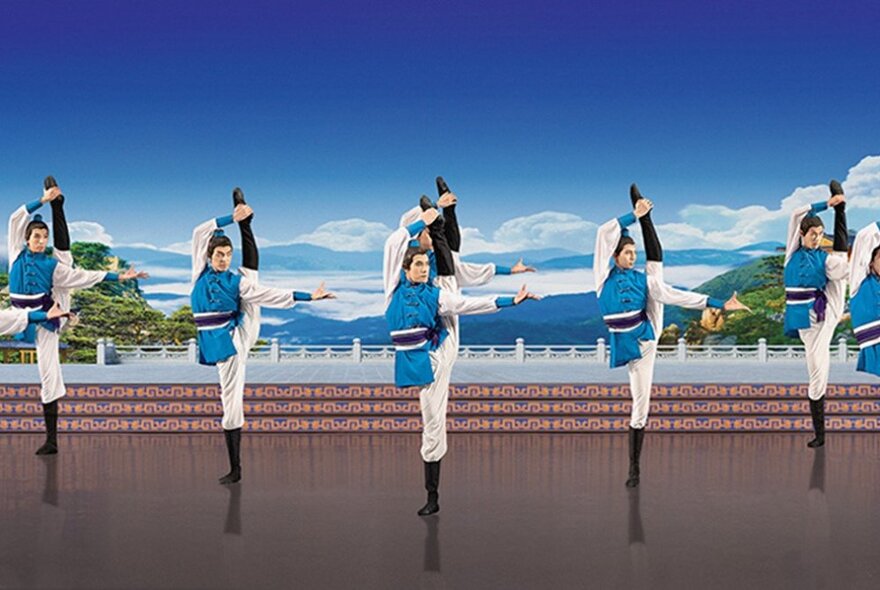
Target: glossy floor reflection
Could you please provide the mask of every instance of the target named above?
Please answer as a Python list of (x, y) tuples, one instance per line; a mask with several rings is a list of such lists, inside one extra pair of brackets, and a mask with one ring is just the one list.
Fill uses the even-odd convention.
[(54, 457), (34, 457), (40, 436), (4, 434), (0, 439), (0, 588), (605, 588), (880, 588), (880, 434), (834, 434), (818, 453), (804, 447), (806, 436), (785, 434), (647, 435), (640, 489), (626, 490), (626, 435), (454, 434), (441, 474), (441, 514), (424, 520), (414, 514), (424, 501), (417, 435), (250, 435), (243, 440), (244, 482), (225, 488), (215, 482), (226, 469), (222, 436), (218, 435), (69, 435), (61, 439), (62, 453)]

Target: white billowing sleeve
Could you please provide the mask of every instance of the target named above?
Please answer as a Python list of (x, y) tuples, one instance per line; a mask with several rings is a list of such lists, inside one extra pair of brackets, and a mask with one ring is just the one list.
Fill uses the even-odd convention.
[(663, 281), (662, 274), (657, 275), (647, 272), (648, 292), (650, 298), (663, 304), (674, 305), (681, 307), (692, 309), (706, 309), (709, 295), (678, 289), (667, 284)]
[(105, 280), (108, 271), (100, 271), (79, 269), (68, 265), (59, 263), (55, 267), (53, 274), (53, 294), (57, 289), (68, 290), (89, 288)]
[(870, 272), (871, 256), (874, 249), (880, 245), (880, 228), (876, 223), (873, 223), (860, 230), (857, 235), (854, 242), (852, 252), (852, 256), (849, 269), (849, 277), (850, 297), (855, 296), (860, 286)]
[(848, 269), (847, 252), (838, 252), (832, 251), (827, 257), (825, 267), (826, 275), (830, 281), (841, 281), (847, 279)]
[(795, 209), (791, 215), (788, 228), (784, 264), (787, 264), (793, 254), (800, 246), (800, 225), (802, 221), (812, 209), (811, 205), (805, 205)]
[(215, 217), (194, 228), (192, 236), (192, 280), (193, 284), (197, 281), (205, 267), (209, 262), (207, 255), (207, 249), (214, 232), (218, 227)]
[(63, 251), (53, 248), (53, 257), (61, 264), (69, 266), (73, 266), (74, 261), (72, 254), (69, 250)]
[(493, 313), (500, 309), (496, 304), (496, 297), (468, 297), (441, 289), (439, 299), (439, 314), (442, 316), (465, 315), (473, 315)]
[(598, 228), (594, 253), (593, 269), (594, 271), (595, 289), (597, 297), (601, 295), (602, 288), (610, 273), (610, 261), (619, 242), (622, 234), (620, 223), (616, 218), (605, 223)]
[(280, 309), (285, 309), (293, 307), (295, 303), (293, 290), (274, 288), (261, 285), (254, 279), (243, 276), (240, 282), (240, 297), (244, 302), (259, 306)]
[(0, 335), (13, 335), (22, 332), (27, 328), (28, 322), (28, 311), (23, 309), (8, 309), (0, 311)]
[(456, 278), (460, 287), (472, 287), (481, 286), (489, 282), (496, 274), (496, 265), (493, 263), (479, 264), (466, 262), (462, 261), (458, 252), (453, 252)]
[(383, 258), (383, 278), (385, 298), (385, 309), (387, 309), (395, 290), (399, 283), (403, 261), (411, 238), (407, 227), (401, 227), (390, 234), (385, 243)]
[(7, 238), (7, 249), (9, 270), (11, 271), (13, 264), (18, 257), (24, 247), (25, 241), (25, 234), (26, 228), (29, 222), (29, 214), (25, 205), (22, 205), (12, 213), (9, 219)]

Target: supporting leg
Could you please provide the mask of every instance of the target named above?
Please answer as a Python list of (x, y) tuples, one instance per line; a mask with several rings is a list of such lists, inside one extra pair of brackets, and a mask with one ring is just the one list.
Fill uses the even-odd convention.
[(640, 476), (640, 456), (642, 445), (644, 438), (644, 428), (637, 429), (630, 427), (629, 432), (629, 458), (630, 462), (628, 478), (626, 482), (626, 487), (633, 488), (639, 486)]
[(223, 485), (235, 483), (241, 480), (240, 450), (241, 440), (241, 428), (229, 430), (224, 430), (225, 441), (226, 443), (230, 466), (230, 472), (218, 480)]
[(427, 516), (439, 512), (439, 496), (438, 492), (440, 472), (440, 460), (431, 462), (424, 461), (425, 485), (427, 492), (427, 503), (418, 511), (418, 515), (423, 516)]
[(814, 448), (822, 447), (825, 443), (825, 414), (824, 412), (825, 402), (824, 396), (817, 400), (809, 400), (810, 409), (813, 426), (815, 434), (814, 438), (807, 443), (807, 447)]
[(47, 404), (43, 404), (43, 411), (46, 429), (46, 441), (36, 452), (37, 455), (49, 455), (58, 453), (57, 440), (58, 401), (57, 400)]

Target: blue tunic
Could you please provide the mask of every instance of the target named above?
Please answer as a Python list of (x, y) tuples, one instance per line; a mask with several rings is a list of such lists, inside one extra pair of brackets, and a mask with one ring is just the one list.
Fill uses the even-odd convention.
[(403, 277), (393, 294), (385, 314), (389, 329), (392, 333), (409, 330), (418, 333), (421, 327), (424, 338), (419, 338), (424, 341), (417, 347), (405, 350), (397, 349), (395, 353), (395, 385), (399, 387), (420, 386), (432, 383), (434, 378), (429, 352), (437, 349), (445, 339), (448, 333), (439, 315), (439, 303), (440, 289), (428, 283), (413, 283)]
[(603, 286), (599, 301), (600, 310), (607, 323), (612, 320), (604, 316), (620, 314), (629, 319), (628, 323), (635, 326), (622, 332), (610, 330), (610, 364), (612, 368), (622, 366), (633, 360), (641, 358), (639, 341), (650, 341), (656, 338), (651, 322), (647, 320), (646, 313), (648, 294), (647, 276), (642, 272), (632, 269), (625, 270), (614, 265)]
[(861, 283), (855, 296), (850, 299), (850, 309), (853, 328), (860, 347), (856, 370), (880, 375), (880, 330), (878, 326), (880, 322), (880, 278), (871, 273)]
[(197, 325), (199, 325), (199, 314), (216, 314), (217, 321), (201, 326), (197, 333), (198, 337), (199, 363), (206, 365), (214, 365), (235, 355), (236, 351), (231, 335), (241, 319), (240, 288), (241, 275), (228, 271), (217, 272), (207, 265), (192, 289), (191, 302)]
[(827, 284), (826, 263), (828, 253), (820, 249), (810, 249), (801, 247), (792, 254), (784, 269), (784, 284), (786, 288), (786, 303), (784, 321), (784, 332), (787, 337), (798, 337), (798, 329), (810, 329), (810, 310), (814, 308), (822, 321), (824, 317), (824, 308), (826, 300), (824, 290)]
[[(25, 247), (14, 262), (9, 273), (9, 291), (15, 305), (15, 295), (46, 295), (41, 301), (35, 301), (33, 307), (38, 305), (45, 311), (52, 307), (51, 299), (54, 273), (58, 260), (43, 253), (33, 253)], [(36, 327), (40, 326), (51, 331), (57, 331), (59, 324), (57, 320), (45, 320), (34, 323), (29, 323), (25, 331), (17, 335), (16, 339), (34, 343)]]

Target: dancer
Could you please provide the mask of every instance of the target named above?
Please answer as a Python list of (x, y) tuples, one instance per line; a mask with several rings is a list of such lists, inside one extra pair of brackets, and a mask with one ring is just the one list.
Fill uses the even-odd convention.
[[(784, 274), (786, 301), (784, 324), (785, 336), (800, 338), (804, 344), (809, 378), (808, 394), (810, 410), (815, 436), (806, 444), (812, 448), (822, 447), (825, 439), (824, 402), (830, 368), (830, 344), (843, 311), (846, 284), (848, 239), (845, 211), (845, 197), (840, 183), (833, 179), (829, 185), (832, 196), (829, 200), (799, 207), (792, 212), (788, 229)], [(824, 226), (817, 214), (830, 207), (835, 209), (833, 251), (830, 255), (819, 247), (824, 234)]]
[[(439, 512), (438, 494), (440, 462), (447, 450), (446, 423), (449, 378), (456, 351), (443, 317), (494, 312), (501, 308), (516, 305), (527, 299), (538, 299), (523, 286), (515, 297), (462, 297), (454, 288), (454, 271), (451, 253), (445, 240), (433, 241), (440, 287), (429, 283), (431, 264), (427, 249), (412, 246), (406, 250), (400, 267), (394, 271), (387, 267), (388, 258), (402, 234), (415, 238), (429, 225), (439, 220), (436, 209), (427, 209), (418, 221), (393, 233), (386, 242), (385, 284), (392, 286), (386, 292), (386, 317), (395, 347), (395, 385), (399, 387), (420, 386), (419, 398), (423, 422), (421, 453), (424, 464), (427, 502), (417, 514), (424, 516)], [(395, 274), (398, 281), (390, 281), (389, 273)], [(399, 281), (401, 269), (404, 277)]]
[[(461, 295), (463, 288), (482, 286), (498, 275), (510, 275), (528, 272), (537, 272), (535, 268), (524, 264), (521, 258), (512, 267), (491, 263), (472, 263), (463, 261), (460, 256), (461, 234), (456, 211), (458, 197), (451, 191), (443, 178), (438, 176), (435, 180), (439, 197), (436, 207), (424, 194), (420, 200), (419, 209), (412, 209), (409, 216), (417, 215), (420, 209), (442, 208), (442, 216), (422, 233), (419, 238), (422, 246), (429, 249), (429, 258), (431, 262), (431, 280), (435, 285), (450, 289)], [(448, 243), (448, 249), (451, 253), (453, 272), (443, 285), (438, 283), (439, 274), (433, 245), (434, 241)], [(455, 351), (455, 360), (457, 360), (461, 339), (459, 320), (457, 315), (443, 317), (450, 341)]]
[[(200, 364), (218, 366), (223, 410), (222, 424), (231, 471), (219, 479), (221, 484), (231, 484), (241, 480), (240, 450), (242, 428), (244, 423), (243, 400), (247, 356), (260, 334), (260, 306), (284, 309), (292, 307), (298, 301), (315, 301), (334, 298), (333, 294), (325, 290), (323, 283), (312, 293), (271, 288), (258, 284), (259, 259), (257, 246), (251, 227), (254, 211), (246, 204), (241, 188), (233, 190), (233, 214), (206, 221), (194, 229), (192, 243), (192, 276), (193, 286), (191, 297), (194, 318), (197, 328)], [(233, 250), (231, 241), (220, 228), (238, 222), (242, 244), (242, 265), (238, 274), (229, 271)]]
[[(629, 191), (634, 211), (603, 224), (598, 230), (594, 258), (594, 272), (600, 309), (610, 333), (610, 355), (611, 367), (628, 366), (633, 403), (629, 431), (629, 472), (626, 487), (639, 486), (640, 474), (639, 460), (648, 416), (657, 342), (663, 326), (663, 305), (668, 304), (695, 309), (710, 307), (731, 311), (749, 309), (738, 301), (735, 294), (725, 302), (701, 294), (677, 289), (666, 284), (663, 279), (662, 248), (651, 219), (652, 202), (642, 197), (635, 183)], [(636, 255), (635, 241), (624, 230), (638, 219), (641, 225), (647, 258), (646, 273), (634, 270)]]
[[(57, 436), (58, 400), (66, 394), (60, 366), (59, 351), (59, 329), (63, 326), (70, 307), (71, 290), (87, 288), (103, 281), (119, 281), (147, 278), (147, 274), (131, 268), (119, 274), (105, 271), (93, 271), (74, 268), (68, 229), (63, 208), (64, 197), (53, 176), (48, 176), (44, 182), (44, 192), (41, 198), (18, 208), (10, 217), (8, 229), (9, 279), (10, 300), (13, 307), (29, 311), (50, 311), (56, 302), (65, 314), (30, 323), (15, 337), (23, 341), (36, 344), (38, 368), (41, 381), (41, 399), (47, 434), (46, 441), (36, 452), (40, 455), (58, 453)], [(48, 227), (39, 214), (29, 217), (45, 203), (51, 203), (53, 226), (53, 251), (51, 257), (46, 254), (49, 235)]]

